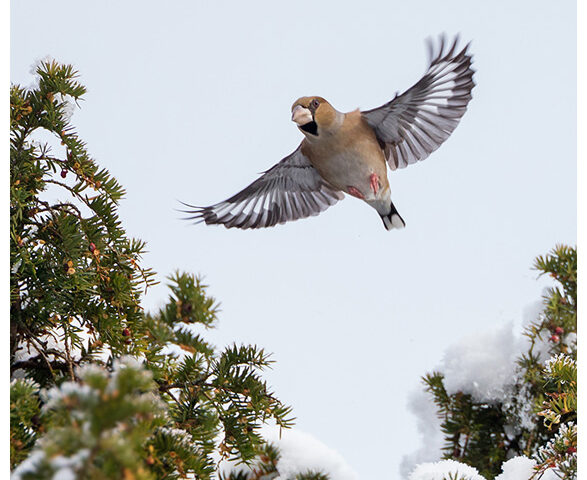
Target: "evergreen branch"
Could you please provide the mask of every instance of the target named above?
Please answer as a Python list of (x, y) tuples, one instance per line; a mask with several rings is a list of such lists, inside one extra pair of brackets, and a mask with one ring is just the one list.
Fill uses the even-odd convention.
[(11, 374), (17, 370), (22, 369), (46, 369), (52, 372), (56, 370), (61, 371), (65, 373), (69, 373), (70, 367), (67, 362), (50, 361), (46, 361), (40, 353), (40, 355), (31, 359), (23, 360), (15, 362), (10, 365)]
[[(262, 423), (272, 419), (283, 428), (291, 425), (291, 408), (282, 404), (268, 388), (260, 373), (272, 363), (263, 349), (235, 345), (221, 351), (185, 327), (190, 323), (212, 328), (217, 320), (218, 303), (206, 293), (206, 287), (199, 277), (177, 272), (170, 277), (171, 300), (157, 315), (146, 314), (139, 304), (142, 291), (155, 283), (154, 273), (140, 262), (146, 243), (127, 237), (116, 208), (125, 191), (115, 178), (93, 161), (65, 114), (66, 104), (80, 99), (86, 89), (76, 80), (77, 73), (71, 66), (45, 61), (38, 68), (39, 85), (27, 91), (15, 85), (11, 89), (10, 175), (11, 335), (11, 371), (36, 380), (47, 395), (38, 396), (25, 381), (14, 385), (19, 398), (11, 412), (11, 464), (18, 473), (19, 465), (32, 451), (37, 463), (29, 462), (27, 475), (43, 480), (57, 476), (54, 458), (79, 459), (74, 473), (94, 478), (175, 479), (189, 476), (209, 480), (215, 473), (213, 456), (216, 452), (249, 463), (261, 452), (268, 452), (258, 430)], [(48, 143), (37, 144), (30, 136), (39, 129), (58, 138), (65, 147), (65, 159), (52, 154)], [(68, 198), (49, 202), (39, 197), (54, 185)], [(169, 343), (191, 352), (180, 360), (163, 354)], [(34, 352), (32, 357), (16, 361), (14, 354), (22, 347)], [(309, 472), (300, 478), (323, 480), (318, 472)], [(143, 367), (125, 355), (146, 359)], [(110, 353), (107, 361), (95, 357), (97, 352)], [(73, 175), (73, 182), (58, 180), (59, 172), (62, 178)], [(224, 431), (224, 440), (217, 445), (218, 432)], [(42, 413), (33, 422), (35, 408)], [(37, 431), (44, 441), (35, 443)], [(58, 346), (50, 346), (51, 336)]]

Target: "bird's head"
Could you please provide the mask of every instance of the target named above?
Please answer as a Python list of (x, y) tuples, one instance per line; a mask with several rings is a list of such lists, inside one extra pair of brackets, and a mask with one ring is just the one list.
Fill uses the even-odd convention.
[(292, 106), (292, 119), (297, 125), (300, 130), (308, 137), (317, 137), (321, 131), (325, 131), (333, 125), (337, 118), (337, 111), (323, 98), (316, 95), (311, 97), (300, 97)]

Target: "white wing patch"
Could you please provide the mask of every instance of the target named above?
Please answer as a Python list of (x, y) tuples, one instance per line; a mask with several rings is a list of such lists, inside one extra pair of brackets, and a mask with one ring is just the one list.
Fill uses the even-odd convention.
[(334, 189), (325, 182), (299, 148), (267, 171), (253, 183), (229, 199), (208, 207), (196, 207), (186, 205), (194, 209), (185, 212), (193, 215), (187, 218), (208, 224), (221, 224), (228, 228), (250, 229), (267, 227), (311, 216), (317, 215), (344, 197), (343, 193)]

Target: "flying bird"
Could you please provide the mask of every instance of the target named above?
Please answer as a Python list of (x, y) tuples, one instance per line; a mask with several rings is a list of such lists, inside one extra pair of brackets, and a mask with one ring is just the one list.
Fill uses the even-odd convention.
[(360, 199), (375, 209), (381, 218), (386, 229), (403, 228), (406, 224), (392, 202), (387, 173), (387, 165), (392, 170), (405, 167), (426, 158), (446, 140), (456, 127), (467, 108), (474, 85), (471, 55), (467, 52), (469, 45), (457, 52), (458, 35), (449, 46), (442, 35), (438, 49), (429, 41), (429, 66), (423, 77), (410, 88), (387, 103), (377, 108), (365, 111), (339, 112), (326, 100), (320, 96), (300, 97), (292, 106), (292, 119), (305, 137), (296, 150), (264, 173), (256, 181), (225, 201), (206, 207), (196, 207), (186, 204), (191, 219), (208, 224), (220, 224), (228, 228), (250, 229), (268, 227), (319, 214), (343, 198), (345, 193)]

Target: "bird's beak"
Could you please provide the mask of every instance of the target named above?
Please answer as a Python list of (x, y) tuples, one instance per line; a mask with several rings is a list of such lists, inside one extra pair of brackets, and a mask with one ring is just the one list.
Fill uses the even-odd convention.
[(309, 109), (305, 108), (298, 104), (292, 111), (292, 119), (298, 126), (302, 126), (308, 123), (313, 121), (312, 114)]

